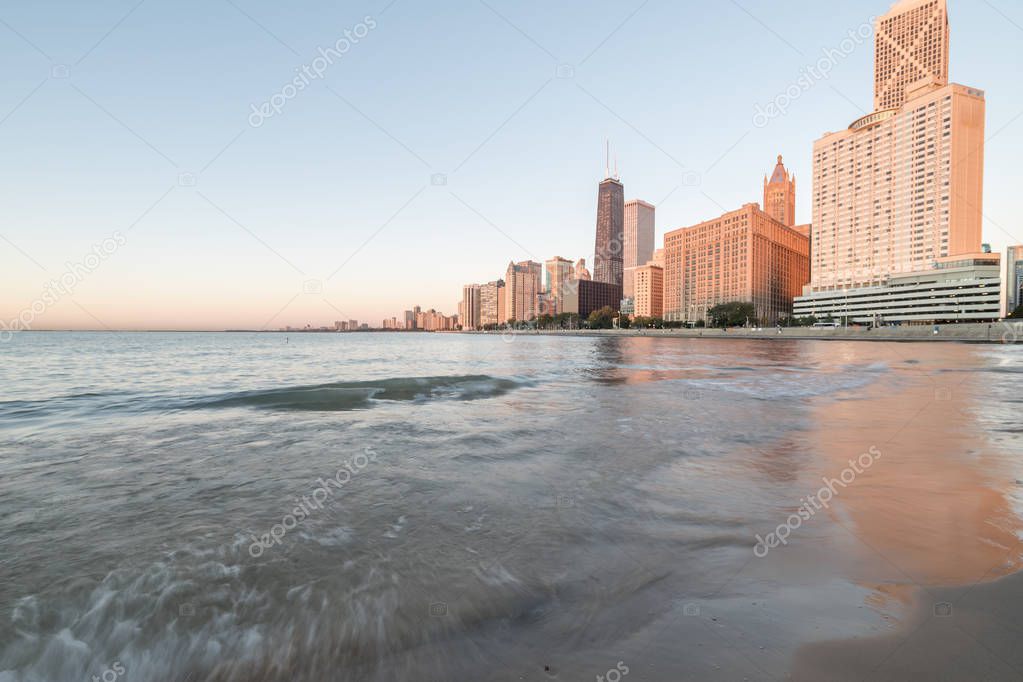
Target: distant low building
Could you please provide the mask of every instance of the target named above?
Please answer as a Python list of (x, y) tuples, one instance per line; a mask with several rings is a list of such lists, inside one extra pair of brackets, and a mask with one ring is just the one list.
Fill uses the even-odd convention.
[(456, 329), (458, 322), (458, 316), (447, 316), (433, 309), (426, 311), (420, 311), (417, 316), (417, 328), (426, 331), (450, 331)]

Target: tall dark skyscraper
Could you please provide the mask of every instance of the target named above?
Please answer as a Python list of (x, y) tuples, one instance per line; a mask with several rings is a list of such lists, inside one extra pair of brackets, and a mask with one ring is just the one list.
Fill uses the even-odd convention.
[(608, 177), (599, 184), (594, 268), (592, 280), (623, 286), (624, 218), (624, 189), (616, 174), (612, 176), (609, 168)]

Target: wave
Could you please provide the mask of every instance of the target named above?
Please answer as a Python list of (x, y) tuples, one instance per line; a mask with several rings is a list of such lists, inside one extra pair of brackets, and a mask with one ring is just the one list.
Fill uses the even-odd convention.
[(280, 410), (311, 411), (346, 411), (368, 409), (381, 402), (423, 402), (433, 400), (455, 400), (466, 401), (498, 397), (524, 385), (523, 381), (498, 378), (484, 375), (441, 377), (407, 377), (358, 382), (334, 383), (309, 386), (250, 391), (199, 400), (187, 406), (193, 409), (228, 408), (235, 407)]

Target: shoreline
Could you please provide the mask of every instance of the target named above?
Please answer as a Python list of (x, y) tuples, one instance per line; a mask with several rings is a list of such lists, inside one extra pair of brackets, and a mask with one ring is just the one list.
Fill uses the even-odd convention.
[(994, 344), (1023, 344), (1023, 324), (1010, 322), (993, 323), (952, 325), (939, 326), (939, 332), (935, 334), (932, 326), (895, 327), (874, 329), (862, 328), (782, 328), (781, 334), (776, 327), (756, 330), (738, 328), (726, 331), (719, 329), (575, 330), (520, 330), (483, 332), (477, 331), (453, 332), (470, 335), (538, 336), (591, 337), (600, 338), (635, 337), (653, 338), (791, 340), (902, 342), (928, 342)]
[(109, 330), (34, 329), (15, 332), (21, 334), (95, 333), (100, 334), (276, 334), (280, 335), (419, 334), (437, 334), (494, 336), (554, 336), (587, 338), (648, 337), (652, 338), (793, 340), (901, 342), (905, 343), (930, 342), (983, 344), (1023, 344), (1023, 321), (1007, 320), (995, 323), (940, 325), (938, 334), (934, 334), (933, 327), (928, 325), (871, 329), (865, 328), (814, 328), (796, 327), (782, 328), (781, 334), (776, 327), (768, 327), (758, 330), (735, 328), (725, 331), (721, 329), (688, 329), (534, 330), (459, 331), (395, 330), (374, 329), (347, 331), (313, 329), (288, 331), (247, 329), (205, 330)]

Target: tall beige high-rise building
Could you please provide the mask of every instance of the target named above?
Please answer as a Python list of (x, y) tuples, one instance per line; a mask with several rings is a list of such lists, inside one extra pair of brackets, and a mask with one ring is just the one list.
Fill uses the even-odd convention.
[(877, 19), (875, 26), (875, 84), (874, 111), (900, 108), (907, 100), (907, 92), (913, 84), (925, 81), (943, 86), (948, 84), (950, 31), (946, 0), (900, 0), (888, 12)]
[(624, 275), (623, 279), (624, 297), (629, 298), (634, 296), (635, 269), (646, 264), (652, 257), (655, 246), (655, 206), (642, 200), (634, 199), (626, 202), (624, 206), (624, 244), (623, 259)]
[(463, 296), (459, 306), (459, 323), (464, 330), (475, 330), (480, 328), (481, 324), (481, 285), (475, 284), (463, 285)]
[(505, 320), (514, 320), (518, 322), (534, 320), (538, 314), (538, 297), (543, 292), (542, 281), (543, 266), (539, 263), (531, 261), (524, 261), (520, 263), (510, 263), (506, 272), (505, 315)]
[(552, 310), (544, 311), (550, 314), (557, 314), (563, 312), (562, 307), (558, 304), (563, 301), (570, 283), (574, 278), (574, 263), (559, 256), (545, 262), (546, 276), (546, 291), (549, 295), (549, 300), (553, 303)]
[[(842, 132), (828, 133), (814, 144), (813, 228), (811, 235), (811, 292), (863, 287), (883, 286), (891, 277), (928, 269), (938, 258), (980, 253), (982, 226), (985, 111), (984, 91), (956, 84), (947, 84), (947, 17), (944, 0), (904, 0), (878, 21), (878, 78), (878, 111), (859, 119)], [(934, 71), (922, 79), (904, 75), (924, 68)], [(893, 62), (892, 51), (902, 55)]]
[(496, 325), (504, 322), (503, 292), (505, 285), (504, 280), (496, 280), (480, 286), (480, 326), (485, 328), (489, 325)]
[(769, 180), (765, 175), (764, 184), (763, 210), (777, 221), (789, 227), (795, 227), (796, 221), (795, 215), (796, 203), (796, 186), (795, 177), (789, 174), (783, 163), (783, 157), (779, 154), (776, 166)]

